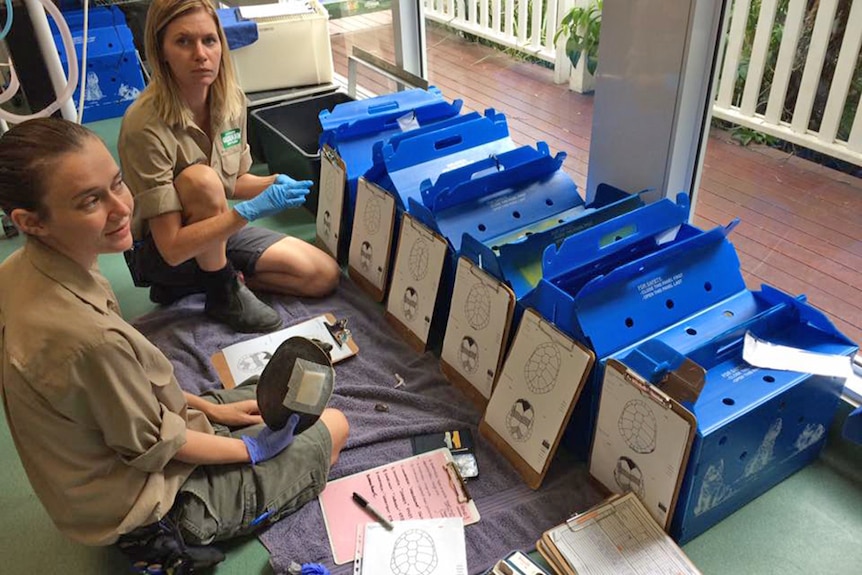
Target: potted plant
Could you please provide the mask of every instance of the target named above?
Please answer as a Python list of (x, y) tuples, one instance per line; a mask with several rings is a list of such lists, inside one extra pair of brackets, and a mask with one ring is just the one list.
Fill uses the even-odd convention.
[(563, 17), (554, 37), (555, 44), (562, 37), (566, 37), (565, 52), (575, 70), (583, 57), (585, 68), (590, 76), (594, 76), (598, 62), (598, 53), (602, 11), (602, 0), (593, 0), (585, 6), (575, 6)]

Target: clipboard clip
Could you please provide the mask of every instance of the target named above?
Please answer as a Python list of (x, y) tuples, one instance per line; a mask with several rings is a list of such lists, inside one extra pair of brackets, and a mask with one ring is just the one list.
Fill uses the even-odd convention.
[(591, 524), (599, 521), (616, 512), (616, 507), (608, 505), (602, 508), (575, 514), (565, 521), (570, 530), (575, 532), (585, 528)]
[(325, 144), (321, 150), (322, 155), (329, 161), (334, 164), (338, 164), (338, 156), (334, 149)]
[(656, 387), (627, 370), (624, 376), (626, 381), (636, 387), (642, 394), (647, 396), (654, 401), (666, 409), (670, 409), (674, 406), (671, 398)]
[(446, 470), (450, 483), (455, 490), (458, 503), (467, 503), (472, 500), (463, 478), (453, 460), (445, 464), (444, 469)]
[(331, 324), (324, 321), (324, 325), (332, 338), (340, 348), (349, 341), (352, 335), (349, 329), (346, 327), (348, 322), (347, 318), (338, 320)]

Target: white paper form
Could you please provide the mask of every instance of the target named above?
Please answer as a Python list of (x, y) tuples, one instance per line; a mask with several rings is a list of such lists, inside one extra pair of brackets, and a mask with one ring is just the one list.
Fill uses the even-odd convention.
[(489, 398), (497, 375), (509, 318), (509, 312), (514, 296), (499, 280), (491, 276), (466, 258), (460, 258), (457, 267), (450, 311), (441, 356), (444, 361), (455, 369), (485, 398)]
[(316, 219), (316, 233), (331, 255), (338, 257), (338, 247), (343, 214), (344, 199), (346, 176), (344, 163), (329, 146), (325, 146), (321, 152), (321, 167), (318, 208)]
[(591, 355), (542, 318), (530, 308), (525, 313), (485, 413), (485, 421), (536, 472), (541, 473), (567, 416), (585, 372), (591, 365)]
[(377, 523), (366, 523), (362, 553), (354, 569), (355, 575), (402, 575), (406, 574), (429, 575), (468, 575), (463, 519), (459, 518), (450, 518), (404, 521), (394, 522), (392, 532)]
[(549, 534), (555, 546), (579, 575), (698, 575), (699, 571), (672, 540), (656, 523), (632, 494), (628, 494), (597, 509), (556, 528)]
[(300, 336), (310, 339), (316, 339), (333, 345), (330, 355), (333, 364), (354, 354), (348, 345), (344, 344), (340, 347), (336, 344), (325, 325), (327, 319), (324, 314), (293, 326), (255, 338), (225, 347), (222, 351), (233, 380), (237, 385), (253, 375), (259, 375), (263, 370), (280, 344), (291, 337)]
[(349, 266), (380, 291), (384, 289), (388, 271), (390, 247), (392, 243), (395, 214), (395, 200), (393, 196), (378, 186), (360, 176), (358, 183), (353, 227), (349, 252)]
[(392, 280), (387, 303), (387, 311), (398, 320), (424, 343), (427, 341), (448, 246), (444, 239), (405, 213), (403, 217)]
[(657, 401), (655, 397), (626, 381), (624, 374), (608, 365), (605, 372), (590, 463), (590, 473), (611, 491), (618, 493), (630, 491), (636, 494), (653, 517), (663, 527), (667, 527), (679, 477), (681, 473), (691, 429), (690, 423), (671, 409), (670, 404)]

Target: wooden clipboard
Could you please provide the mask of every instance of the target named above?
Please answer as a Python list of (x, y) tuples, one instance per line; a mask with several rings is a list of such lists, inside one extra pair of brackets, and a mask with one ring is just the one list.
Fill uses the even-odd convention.
[[(565, 335), (555, 326), (541, 317), (534, 309), (530, 308), (525, 312), (497, 383), (479, 427), (480, 434), (490, 441), (512, 464), (530, 488), (537, 489), (541, 486), (571, 415), (595, 360), (594, 352)], [(528, 383), (522, 383), (531, 366), (539, 369), (543, 369), (542, 358), (534, 357), (547, 343), (536, 346), (536, 334), (542, 332), (553, 342), (564, 348), (570, 359), (566, 364), (560, 363), (556, 381), (561, 384), (560, 390), (554, 397), (559, 397), (561, 403), (553, 405), (559, 410), (544, 426), (546, 431), (554, 427), (552, 435), (537, 435), (529, 444), (532, 432), (526, 441), (517, 441), (515, 431), (519, 432), (521, 437), (526, 434), (524, 420), (531, 400), (538, 403), (546, 392), (535, 393)], [(545, 451), (541, 468), (526, 458), (526, 454), (533, 453), (537, 442)], [(519, 361), (524, 355), (524, 349), (534, 348), (527, 362)], [(538, 410), (534, 410), (533, 424), (538, 421)], [(508, 400), (513, 397), (519, 398), (513, 403)], [(509, 437), (503, 435), (504, 430), (509, 431)], [(545, 413), (551, 413), (549, 409), (545, 408)]]
[(336, 151), (328, 145), (324, 145), (320, 152), (321, 161), (320, 166), (318, 211), (316, 217), (316, 245), (326, 252), (339, 262), (343, 263), (346, 242), (344, 236), (344, 211), (346, 207), (345, 197), (346, 185), (346, 165)]
[[(450, 383), (466, 395), (476, 407), (484, 412), (489, 400), (477, 386), (476, 378), (487, 377), (488, 373), (476, 368), (472, 380), (463, 373), (469, 366), (470, 355), (463, 357), (471, 351), (464, 348), (464, 339), (471, 338), (477, 348), (481, 348), (479, 329), (468, 321), (460, 321), (460, 316), (464, 311), (460, 306), (461, 283), (468, 277), (478, 285), (485, 286), (496, 294), (504, 294), (507, 299), (502, 337), (494, 364), (490, 393), (499, 376), (511, 330), (515, 306), (515, 295), (511, 288), (502, 281), (488, 274), (463, 255), (458, 261), (452, 301), (441, 354), (440, 365), (441, 370)], [(454, 350), (458, 346), (460, 363), (464, 369), (459, 369), (455, 363)], [(492, 316), (496, 310), (491, 307), (487, 315)], [(470, 291), (464, 299), (470, 301)]]
[[(392, 262), (392, 250), (394, 246), (396, 215), (395, 199), (390, 193), (360, 176), (357, 187), (357, 196), (349, 249), (348, 254), (348, 274), (357, 286), (377, 302), (382, 302), (386, 295)], [(378, 226), (385, 220), (391, 232), (385, 243), (385, 252), (381, 258), (374, 258), (373, 262), (379, 263), (379, 271), (382, 275), (382, 286), (378, 287), (367, 275), (371, 270), (363, 270), (362, 246), (369, 234), (366, 224), (366, 214), (360, 213), (361, 207), (360, 199), (364, 199), (366, 193), (390, 196), (391, 204), (385, 213), (382, 209), (375, 220)]]
[[(440, 323), (441, 318), (434, 317), (440, 295), (441, 277), (450, 257), (450, 249), (447, 240), (439, 233), (429, 228), (408, 213), (402, 215), (398, 238), (395, 259), (389, 283), (389, 295), (386, 304), (385, 319), (417, 352), (422, 353), (426, 350), (433, 327)], [(413, 268), (412, 251), (416, 244), (424, 244), (426, 266), (424, 274), (421, 278)], [(405, 291), (411, 290), (415, 296), (413, 311), (414, 315), (412, 321), (408, 320)], [(432, 269), (434, 253), (443, 255), (438, 269)], [(409, 238), (408, 233), (415, 237), (416, 243), (406, 244)], [(419, 308), (425, 308), (428, 314), (422, 313)]]
[[(332, 354), (334, 364), (358, 353), (359, 347), (348, 330), (344, 341), (338, 342), (328, 333), (318, 328), (322, 320), (333, 326), (338, 321), (333, 314), (327, 313), (304, 321), (284, 329), (240, 343), (253, 346), (257, 343), (262, 355), (258, 358), (249, 358), (254, 365), (249, 365), (248, 378), (262, 370), (268, 358), (266, 354), (267, 350), (274, 350), (280, 343), (293, 336), (314, 337), (332, 345), (340, 351)], [(242, 381), (235, 381), (225, 353), (229, 346), (211, 355), (210, 359), (223, 384), (224, 388), (229, 389), (234, 387)]]
[(620, 571), (619, 565), (626, 565), (626, 571), (636, 575), (646, 575), (655, 572), (655, 565), (660, 564), (663, 572), (685, 575), (699, 575), (700, 572), (683, 551), (655, 521), (637, 497), (630, 492), (623, 495), (613, 495), (603, 502), (582, 513), (573, 515), (563, 523), (544, 532), (535, 547), (557, 573), (565, 575), (578, 575), (579, 569), (600, 575), (614, 575)]
[[(680, 385), (680, 372), (688, 378), (700, 379), (701, 388), (704, 375), (704, 370), (688, 359), (676, 372), (664, 377), (671, 383), (663, 387), (654, 385), (617, 359), (609, 359), (606, 364), (589, 466), (590, 474), (611, 492), (620, 493), (630, 490), (635, 493), (659, 525), (667, 532), (672, 520), (697, 428), (696, 417), (673, 396), (682, 392), (701, 391), (699, 386)], [(608, 466), (615, 458), (617, 462), (612, 474)], [(667, 493), (668, 481), (672, 487), (672, 493)]]

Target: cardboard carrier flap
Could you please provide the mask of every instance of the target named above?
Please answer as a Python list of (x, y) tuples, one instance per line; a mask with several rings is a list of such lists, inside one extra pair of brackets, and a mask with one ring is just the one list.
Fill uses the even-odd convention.
[(415, 199), (410, 197), (410, 212), (446, 237), (456, 251), (460, 251), (462, 238), (468, 232), (490, 237), (499, 237), (540, 226), (543, 221), (557, 222), (561, 215), (557, 210), (571, 211), (576, 210), (583, 211), (583, 202), (571, 178), (558, 169), (539, 181), (526, 182), (522, 185), (495, 192), (491, 192), (485, 197), (475, 198), (469, 202), (434, 214)]
[[(558, 245), (565, 239), (618, 216), (637, 209), (643, 206), (640, 196), (632, 195), (612, 203), (607, 203), (599, 208), (589, 205), (585, 206), (585, 210), (571, 218), (567, 213), (559, 220), (558, 225), (545, 230), (535, 232), (512, 241), (498, 244), (496, 250), (491, 247), (490, 252), (496, 255), (504, 278), (510, 281), (511, 286), (517, 297), (523, 296), (537, 286), (542, 277), (542, 257), (544, 249), (550, 245)], [(600, 193), (597, 193), (596, 199), (600, 199)]]
[(441, 92), (438, 88), (431, 86), (427, 90), (416, 88), (340, 104), (331, 111), (324, 110), (319, 113), (319, 120), (323, 131), (339, 130), (349, 130), (352, 125), (372, 117), (394, 118), (410, 110), (426, 105), (445, 102)]
[(582, 232), (565, 240), (559, 245), (548, 245), (543, 254), (543, 277), (551, 279), (563, 276), (574, 267), (603, 259), (643, 240), (670, 233), (687, 221), (689, 210), (688, 196), (681, 194), (675, 202), (669, 199), (663, 199), (645, 206), (638, 210), (626, 213)]
[(505, 193), (515, 192), (521, 186), (545, 179), (561, 168), (566, 155), (563, 151), (552, 157), (546, 143), (539, 141), (535, 149), (529, 146), (523, 146), (481, 159), (475, 162), (452, 170), (440, 175), (435, 183), (430, 178), (423, 181), (420, 187), (423, 204), (434, 214), (458, 206), (464, 205), (500, 192)]
[[(542, 275), (541, 267), (544, 249), (551, 244), (558, 246), (567, 238), (588, 228), (643, 206), (642, 200), (636, 195), (630, 195), (621, 190), (605, 184), (600, 184), (593, 204), (584, 206), (583, 210), (571, 217), (561, 217), (555, 225), (539, 231), (532, 230), (512, 239), (501, 238), (488, 232), (482, 233), (475, 231), (465, 232), (461, 241), (461, 253), (490, 274), (506, 282), (514, 291), (518, 299), (535, 286)], [(530, 280), (525, 279), (530, 274), (538, 276)]]
[[(401, 126), (402, 120), (405, 116), (412, 114), (412, 119), (421, 126), (459, 116), (463, 105), (463, 100), (457, 99), (450, 103), (444, 100), (435, 100), (410, 108), (399, 108), (387, 114), (372, 115), (332, 126), (333, 122), (325, 120), (324, 115), (328, 110), (322, 110), (318, 118), (323, 129), (320, 136), (320, 146), (327, 144), (335, 148), (339, 147), (350, 141), (367, 138), (371, 136), (379, 135), (382, 139), (387, 135), (404, 131)], [(353, 103), (353, 101), (337, 105), (334, 110), (343, 105)]]
[(617, 349), (629, 345), (663, 329), (698, 311), (745, 289), (737, 255), (733, 246), (726, 238), (726, 228), (719, 228), (664, 246), (652, 253), (623, 265), (607, 274), (590, 280), (574, 297), (579, 309), (579, 322), (591, 337), (596, 349)]
[[(393, 136), (382, 148), (383, 159), (390, 173), (428, 162), (439, 158), (448, 156), (495, 141), (508, 138), (509, 132), (505, 115), (489, 108), (485, 115), (449, 125), (435, 125), (433, 130), (414, 130)], [(377, 163), (377, 154), (373, 157)]]

